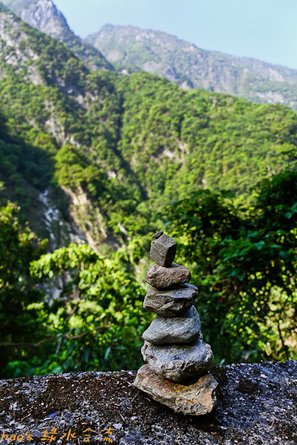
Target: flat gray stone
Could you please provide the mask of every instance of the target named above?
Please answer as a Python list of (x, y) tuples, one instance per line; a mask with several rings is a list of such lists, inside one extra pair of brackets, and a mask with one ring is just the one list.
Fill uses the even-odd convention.
[(163, 235), (163, 231), (159, 231), (155, 233), (152, 237), (154, 239), (156, 239)]
[(167, 318), (163, 317), (158, 317), (154, 319), (147, 330), (143, 333), (142, 338), (150, 343), (155, 345), (180, 344), (186, 344), (192, 342), (199, 337), (201, 327), (200, 318), (195, 307), (191, 306), (182, 317)]
[(174, 263), (169, 267), (163, 267), (156, 264), (152, 265), (148, 271), (146, 275), (146, 281), (152, 286), (158, 289), (171, 288), (180, 284), (188, 282), (190, 280), (191, 276), (189, 269), (188, 269), (183, 266)]
[(144, 345), (141, 350), (142, 354), (144, 360), (155, 373), (173, 382), (181, 382), (193, 377), (197, 377), (206, 373), (211, 365), (213, 358), (212, 350), (209, 344), (205, 343), (199, 338), (194, 344), (190, 345), (159, 346), (153, 345), (145, 341)]
[(189, 284), (182, 284), (175, 289), (159, 290), (155, 288), (150, 288), (144, 300), (143, 308), (147, 310), (156, 313), (161, 316), (166, 317), (175, 317), (184, 314), (187, 309), (192, 306), (194, 299), (198, 294), (198, 289), (196, 286)]
[(169, 267), (173, 262), (175, 257), (176, 251), (176, 243), (173, 239), (166, 235), (162, 234), (151, 242), (150, 258), (157, 264), (164, 267)]
[(216, 390), (218, 383), (211, 374), (207, 374), (199, 378), (194, 382), (188, 385), (184, 385), (172, 382), (157, 375), (150, 369), (148, 365), (144, 365), (138, 371), (134, 382), (134, 386), (148, 394), (153, 399), (167, 406), (177, 413), (181, 413), (185, 415), (200, 416), (210, 413), (213, 409), (216, 403)]

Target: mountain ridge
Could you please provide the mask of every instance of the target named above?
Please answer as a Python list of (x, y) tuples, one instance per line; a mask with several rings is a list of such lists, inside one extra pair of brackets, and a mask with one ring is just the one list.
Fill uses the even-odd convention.
[(115, 25), (112, 23), (108, 22), (101, 27), (96, 33), (96, 31), (89, 34), (83, 38), (85, 40), (96, 37), (97, 33), (103, 30), (111, 30), (116, 28), (134, 30), (142, 32), (144, 31), (150, 32), (154, 35), (156, 33), (171, 37), (181, 42), (186, 43), (202, 51), (214, 53), (220, 55), (225, 56), (236, 59), (247, 61), (258, 62), (266, 64), (272, 67), (278, 67), (290, 71), (295, 71), (297, 75), (297, 68), (293, 68), (281, 63), (274, 63), (267, 60), (261, 59), (255, 58), (257, 57), (247, 56), (233, 55), (233, 54), (219, 50), (202, 48), (196, 44), (189, 41), (184, 38), (180, 37), (176, 34), (167, 32), (160, 29), (148, 28), (142, 28), (142, 27), (129, 24), (127, 25)]
[(204, 89), (209, 91), (223, 93), (245, 98), (251, 101), (261, 103), (277, 103), (289, 106), (297, 111), (297, 70), (280, 65), (276, 65), (253, 58), (235, 56), (212, 50), (204, 50), (193, 44), (168, 33), (151, 29), (147, 30), (132, 26), (120, 26), (108, 24), (102, 27), (100, 31), (92, 34), (83, 40), (74, 34), (70, 28), (65, 17), (51, 0), (2, 0), (6, 5), (30, 25), (65, 44), (92, 70), (103, 69), (114, 70), (113, 64), (121, 71), (127, 72), (144, 71), (166, 78), (172, 82), (186, 89)]
[(166, 78), (181, 86), (188, 88), (201, 88), (213, 91), (236, 95), (253, 101), (267, 103), (280, 103), (297, 109), (297, 70), (280, 65), (276, 65), (253, 58), (234, 56), (217, 51), (202, 49), (191, 43), (165, 32), (131, 26), (122, 26), (106, 24), (97, 33), (93, 33), (86, 37), (85, 41), (91, 44), (100, 50), (110, 62), (114, 64), (118, 69), (126, 69), (132, 71), (143, 70)]

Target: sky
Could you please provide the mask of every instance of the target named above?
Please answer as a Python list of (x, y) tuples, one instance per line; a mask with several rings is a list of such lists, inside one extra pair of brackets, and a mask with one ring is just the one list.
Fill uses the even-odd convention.
[(101, 26), (107, 23), (118, 25), (131, 25), (168, 32), (197, 45), (200, 48), (220, 51), (234, 55), (252, 57), (276, 64), (285, 65), (297, 69), (297, 0), (131, 0), (53, 0), (66, 17), (70, 26), (75, 33), (83, 37), (99, 30)]

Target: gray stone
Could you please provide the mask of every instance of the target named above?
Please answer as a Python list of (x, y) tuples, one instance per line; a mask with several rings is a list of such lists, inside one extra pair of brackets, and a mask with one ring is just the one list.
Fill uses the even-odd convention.
[(143, 333), (142, 338), (150, 343), (157, 345), (176, 344), (185, 344), (190, 343), (199, 337), (201, 325), (198, 313), (195, 307), (191, 306), (182, 317), (167, 318), (163, 317), (158, 317), (154, 319), (148, 329)]
[(210, 413), (213, 409), (216, 403), (216, 396), (215, 392), (218, 385), (217, 381), (211, 374), (207, 374), (201, 377), (194, 382), (188, 385), (184, 385), (172, 382), (157, 375), (152, 371), (148, 365), (144, 365), (138, 371), (134, 382), (134, 386), (148, 394), (155, 400), (167, 406), (176, 412), (186, 415), (199, 416)]
[(170, 288), (179, 284), (188, 282), (190, 280), (191, 276), (189, 269), (188, 269), (183, 266), (174, 263), (169, 267), (163, 267), (156, 264), (150, 267), (146, 275), (146, 281), (152, 286), (158, 289)]
[(156, 232), (152, 237), (154, 239), (158, 239), (162, 234), (163, 236), (163, 231), (158, 231), (160, 232)]
[(164, 267), (169, 267), (173, 262), (175, 257), (176, 251), (176, 242), (168, 236), (162, 234), (151, 242), (150, 258), (157, 264)]
[(207, 372), (213, 360), (213, 354), (210, 346), (199, 338), (194, 344), (190, 345), (157, 346), (146, 342), (144, 344), (141, 351), (144, 359), (153, 371), (157, 374), (165, 378), (174, 382), (181, 382), (192, 377), (197, 377)]
[(156, 313), (161, 316), (166, 317), (175, 317), (184, 314), (187, 309), (192, 306), (194, 299), (198, 294), (198, 290), (197, 287), (190, 284), (181, 284), (177, 289), (159, 290), (155, 288), (150, 288), (144, 300), (143, 308), (147, 310)]

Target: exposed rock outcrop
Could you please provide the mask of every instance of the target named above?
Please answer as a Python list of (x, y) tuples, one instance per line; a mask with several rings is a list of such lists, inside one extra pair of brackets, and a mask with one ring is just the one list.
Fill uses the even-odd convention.
[(111, 65), (104, 57), (99, 50), (88, 44), (83, 42), (80, 38), (73, 33), (68, 24), (66, 19), (53, 2), (52, 0), (21, 0), (17, 1), (13, 0), (1, 0), (4, 4), (18, 15), (27, 23), (33, 27), (65, 44), (91, 69), (113, 69)]

